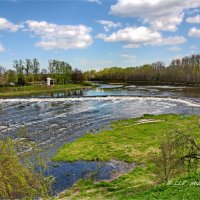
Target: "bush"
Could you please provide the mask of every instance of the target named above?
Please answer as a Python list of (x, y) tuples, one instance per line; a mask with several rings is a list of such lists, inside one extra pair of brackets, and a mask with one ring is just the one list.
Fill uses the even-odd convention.
[(22, 163), (20, 158), (18, 154), (16, 153), (14, 143), (11, 139), (7, 138), (5, 140), (1, 141), (0, 142), (0, 199), (31, 199), (39, 197), (43, 197), (47, 196), (50, 188), (50, 185), (49, 178), (43, 176), (42, 173), (36, 173), (34, 170), (34, 166), (29, 163)]
[(157, 152), (151, 156), (151, 158), (155, 166), (155, 170), (161, 182), (166, 182), (170, 180), (170, 179), (178, 176), (179, 175), (183, 175), (187, 174), (189, 175), (197, 172), (199, 168), (200, 164), (200, 145), (196, 137), (198, 137), (191, 134), (196, 131), (199, 131), (200, 126), (198, 121), (194, 121), (196, 122), (194, 123), (189, 124), (187, 128), (184, 130), (179, 130), (177, 129), (168, 135), (165, 135), (159, 147), (159, 152)]

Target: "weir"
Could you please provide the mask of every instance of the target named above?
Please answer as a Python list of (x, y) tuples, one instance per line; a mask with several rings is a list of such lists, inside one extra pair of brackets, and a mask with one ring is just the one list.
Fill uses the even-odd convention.
[(187, 106), (196, 107), (200, 107), (200, 102), (196, 102), (192, 99), (183, 99), (172, 97), (155, 97), (151, 96), (147, 97), (135, 96), (91, 96), (93, 97), (88, 96), (86, 97), (80, 97), (62, 98), (18, 98), (4, 99), (0, 99), (0, 103), (9, 102), (65, 102), (84, 101), (102, 101), (100, 100), (115, 101), (121, 100), (126, 101), (132, 101), (136, 100), (143, 101), (143, 100), (148, 101), (158, 101), (158, 102), (162, 101), (166, 101), (170, 102), (186, 104)]

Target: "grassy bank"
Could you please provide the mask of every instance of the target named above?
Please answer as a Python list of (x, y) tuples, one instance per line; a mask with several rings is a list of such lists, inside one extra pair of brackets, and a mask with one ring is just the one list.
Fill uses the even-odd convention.
[[(150, 160), (152, 153), (157, 151), (161, 141), (164, 135), (169, 134), (174, 130), (184, 131), (188, 129), (188, 126), (194, 126), (191, 133), (195, 138), (199, 138), (199, 128), (196, 129), (196, 124), (197, 117), (193, 116), (171, 115), (160, 115), (156, 116), (146, 115), (144, 117), (135, 119), (122, 120), (111, 123), (112, 130), (104, 130), (98, 134), (87, 134), (73, 143), (67, 144), (62, 147), (55, 156), (53, 160), (60, 161), (70, 161), (85, 160), (89, 161), (93, 160), (98, 161), (108, 161), (112, 159), (143, 164), (143, 165), (125, 174), (120, 176), (114, 180), (107, 182), (103, 181), (98, 183), (91, 180), (82, 180), (80, 181), (63, 195), (63, 199), (156, 199), (156, 195), (161, 195), (159, 199), (166, 199), (165, 197), (171, 194), (172, 197), (174, 192), (173, 186), (162, 185), (155, 188), (151, 189), (159, 183), (153, 169), (153, 166)], [(177, 193), (177, 198), (171, 198), (168, 199), (185, 199), (182, 197), (191, 197), (194, 192), (200, 198), (198, 191), (198, 187), (185, 186), (185, 188), (182, 193)], [(193, 177), (194, 181), (197, 177)], [(199, 176), (197, 178), (199, 181)]]
[(91, 86), (87, 86), (80, 84), (66, 84), (64, 85), (57, 85), (51, 86), (41, 85), (29, 86), (11, 87), (1, 87), (0, 90), (0, 97), (9, 97), (24, 96), (28, 96), (40, 94), (44, 94), (56, 92), (66, 92), (71, 90), (88, 88)]
[(161, 200), (200, 200), (200, 195), (199, 190), (200, 174), (178, 178), (168, 183), (161, 184), (157, 185), (153, 184), (149, 179), (145, 178), (146, 171), (140, 170), (138, 169), (133, 172), (123, 175), (116, 179), (110, 182), (106, 182), (104, 181), (97, 183), (92, 182), (92, 180), (81, 180), (69, 190), (62, 194), (57, 198), (60, 200), (91, 200), (95, 199), (100, 200)]
[[(122, 120), (114, 122), (111, 125), (112, 130), (104, 130), (99, 134), (87, 134), (81, 138), (72, 143), (64, 145), (58, 152), (54, 158), (57, 161), (71, 161), (84, 160), (89, 161), (93, 160), (100, 161), (108, 161), (114, 159), (123, 161), (128, 162), (145, 162), (148, 158), (148, 154), (153, 151), (159, 146), (162, 136), (167, 133), (171, 130), (187, 128), (188, 124), (196, 117), (189, 116), (173, 115), (160, 115), (156, 116), (148, 115), (143, 116), (145, 117), (134, 119)], [(198, 135), (198, 131), (192, 133)]]

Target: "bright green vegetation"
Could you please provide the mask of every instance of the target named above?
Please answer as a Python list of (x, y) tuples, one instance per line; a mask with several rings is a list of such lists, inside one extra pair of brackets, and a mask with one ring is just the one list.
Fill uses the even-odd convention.
[(140, 192), (141, 192), (149, 187), (153, 184), (153, 180), (155, 179), (153, 175), (149, 174), (149, 169), (145, 167), (143, 168), (137, 168), (134, 170), (126, 174), (122, 175), (118, 178), (109, 182), (104, 181), (95, 183), (91, 179), (81, 180), (76, 184), (69, 190), (68, 190), (60, 196), (60, 199), (72, 200), (85, 199), (91, 199), (89, 200), (95, 199), (99, 200), (112, 199), (127, 199)]
[[(54, 158), (54, 160), (59, 161), (70, 161), (85, 160), (89, 161), (93, 160), (100, 161), (108, 161), (114, 159), (129, 162), (143, 162), (147, 161), (149, 153), (156, 150), (160, 143), (162, 136), (166, 134), (169, 130), (182, 129), (186, 128), (190, 121), (195, 118), (190, 116), (170, 115), (160, 115), (156, 116), (146, 115), (138, 119), (134, 119), (122, 120), (114, 122), (111, 125), (112, 130), (104, 130), (99, 134), (87, 134), (81, 138), (72, 143), (64, 145), (58, 152)], [(197, 131), (192, 134), (198, 134), (198, 131)]]
[(0, 199), (36, 199), (36, 197), (47, 197), (50, 189), (50, 182), (49, 178), (44, 177), (40, 172), (36, 173), (34, 170), (34, 166), (29, 162), (25, 161), (28, 159), (24, 154), (17, 155), (15, 149), (15, 143), (10, 139), (5, 139), (4, 141), (0, 141)]
[[(181, 200), (185, 199), (196, 200), (200, 199), (200, 194), (199, 190), (200, 184), (200, 174), (196, 174), (194, 175), (188, 176), (173, 180), (166, 184), (162, 184), (154, 188), (142, 193), (135, 196), (134, 197), (135, 200), (154, 200), (159, 199), (166, 200), (164, 199), (177, 200)], [(128, 199), (132, 199), (134, 198), (130, 198)]]
[(100, 200), (104, 200), (108, 199), (115, 200), (167, 200), (186, 200), (188, 199), (192, 200), (196, 200), (200, 199), (199, 187), (200, 179), (200, 174), (179, 178), (172, 181), (166, 184), (161, 184), (153, 187), (152, 181), (151, 183), (149, 179), (144, 178), (147, 171), (142, 169), (138, 169), (127, 174), (123, 175), (116, 179), (110, 182), (105, 182), (93, 183), (92, 180), (82, 180), (78, 182), (75, 186), (66, 192), (60, 195), (60, 200), (79, 200), (77, 199), (86, 200), (84, 199), (91, 200), (95, 199)]
[(71, 90), (87, 88), (89, 86), (86, 86), (82, 84), (65, 84), (63, 85), (57, 85), (51, 86), (41, 85), (29, 86), (11, 87), (1, 87), (0, 90), (0, 97), (6, 97), (23, 96), (28, 96), (36, 94), (46, 94), (56, 92), (66, 92)]
[(190, 134), (199, 142), (199, 128), (197, 128), (199, 118), (195, 116), (171, 115), (160, 115), (156, 116), (150, 115), (146, 115), (140, 118), (116, 121), (111, 124), (112, 130), (104, 130), (98, 134), (87, 134), (74, 142), (64, 145), (57, 153), (53, 159), (57, 161), (70, 161), (85, 160), (89, 161), (93, 160), (100, 161), (108, 161), (112, 159), (144, 164), (142, 166), (138, 166), (133, 170), (126, 173), (113, 180), (109, 181), (95, 182), (91, 179), (81, 180), (59, 198), (68, 199), (124, 199), (172, 199), (200, 199), (199, 186), (190, 186), (189, 181), (200, 181), (200, 176), (196, 175), (180, 179), (180, 181), (184, 180), (188, 180), (188, 182), (184, 187), (166, 184), (158, 185), (159, 181), (153, 164), (151, 158), (152, 154), (159, 151), (160, 143), (167, 134), (172, 134), (175, 130), (182, 132), (188, 131), (189, 126), (191, 131)]

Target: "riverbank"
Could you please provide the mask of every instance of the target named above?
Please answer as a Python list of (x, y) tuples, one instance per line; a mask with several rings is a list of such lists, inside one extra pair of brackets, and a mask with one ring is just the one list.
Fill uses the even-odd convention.
[(30, 96), (40, 94), (46, 94), (56, 92), (65, 92), (73, 90), (77, 90), (91, 88), (91, 86), (82, 84), (73, 84), (69, 83), (71, 84), (57, 85), (50, 86), (44, 85), (25, 86), (11, 87), (1, 87), (0, 90), (0, 98), (7, 97), (11, 97)]
[(200, 84), (192, 83), (173, 82), (168, 82), (152, 81), (125, 81), (121, 80), (123, 81), (118, 80), (120, 81), (114, 80), (93, 80), (90, 82), (102, 83), (116, 85), (128, 85), (145, 86), (170, 86), (179, 87), (177, 86), (186, 87), (200, 87)]
[[(61, 199), (141, 199), (156, 199), (156, 196), (161, 197), (158, 199), (166, 199), (166, 197), (173, 197), (175, 192), (178, 200), (185, 198), (189, 199), (200, 198), (198, 187), (191, 187), (187, 185), (181, 189), (177, 185), (176, 187), (165, 184), (158, 186), (158, 180), (152, 164), (150, 160), (153, 153), (158, 152), (160, 143), (165, 135), (169, 134), (175, 130), (186, 131), (189, 124), (193, 127), (191, 135), (199, 140), (199, 127), (194, 128), (199, 117), (194, 116), (170, 115), (160, 115), (156, 116), (150, 115), (146, 115), (141, 118), (122, 120), (117, 121), (112, 123), (110, 129), (101, 131), (99, 134), (86, 134), (81, 138), (71, 143), (64, 145), (55, 156), (54, 160), (62, 162), (83, 160), (90, 161), (108, 161), (113, 159), (130, 163), (137, 163), (138, 167), (125, 174), (119, 176), (115, 180), (98, 182), (90, 179), (80, 181), (69, 190), (60, 196)], [(199, 176), (191, 177), (191, 181), (200, 180)], [(190, 176), (185, 178), (179, 180), (190, 180)]]

